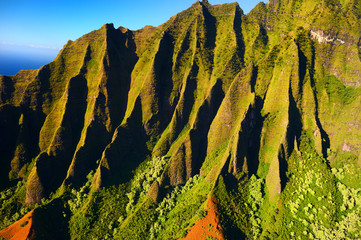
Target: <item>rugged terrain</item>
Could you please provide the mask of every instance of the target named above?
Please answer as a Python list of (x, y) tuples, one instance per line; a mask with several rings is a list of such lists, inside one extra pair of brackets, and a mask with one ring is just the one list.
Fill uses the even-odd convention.
[[(13, 76), (0, 76), (0, 230), (7, 227), (34, 209), (30, 239), (191, 239), (195, 235), (202, 239), (260, 239), (313, 239), (361, 238), (361, 3), (357, 0), (269, 0), (267, 4), (260, 3), (246, 16), (237, 3), (214, 5), (202, 0), (158, 27), (147, 26), (135, 31), (109, 24), (65, 45), (54, 61), (37, 70), (23, 70)], [(11, 229), (7, 228), (0, 235), (8, 240)], [(19, 222), (9, 228), (18, 228)]]

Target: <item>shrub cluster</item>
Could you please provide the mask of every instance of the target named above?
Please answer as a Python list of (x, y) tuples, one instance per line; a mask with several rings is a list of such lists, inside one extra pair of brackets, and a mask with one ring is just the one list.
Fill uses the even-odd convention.
[(135, 206), (139, 200), (144, 199), (150, 188), (152, 183), (156, 180), (159, 182), (160, 181), (160, 177), (169, 159), (165, 157), (154, 157), (146, 166), (146, 170), (142, 171), (135, 175), (134, 180), (133, 178), (132, 184), (131, 191), (126, 194), (129, 200), (129, 201), (126, 207), (126, 211), (128, 214), (133, 211)]
[(32, 209), (24, 204), (23, 203), (25, 200), (25, 180), (19, 181), (15, 186), (14, 186), (0, 192), (0, 229), (3, 229), (17, 221), (24, 215)]
[(196, 175), (195, 175), (188, 180), (184, 186), (176, 186), (172, 191), (168, 193), (161, 203), (158, 206), (155, 211), (156, 211), (158, 217), (150, 229), (150, 239), (155, 239), (157, 235), (160, 231), (166, 227), (164, 224), (166, 222), (168, 213), (177, 205), (177, 197), (188, 192), (191, 188), (199, 183), (203, 178), (202, 176)]

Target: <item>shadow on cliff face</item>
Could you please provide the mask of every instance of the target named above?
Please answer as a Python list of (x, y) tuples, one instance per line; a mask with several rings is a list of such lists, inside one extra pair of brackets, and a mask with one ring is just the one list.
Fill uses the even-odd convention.
[(88, 91), (86, 79), (82, 75), (78, 75), (70, 80), (67, 92), (68, 97), (62, 121), (59, 128), (55, 133), (52, 143), (49, 149), (49, 160), (51, 164), (51, 178), (47, 182), (49, 185), (49, 192), (55, 191), (61, 184), (65, 177), (78, 143), (80, 139), (82, 130), (84, 126), (84, 117), (87, 106), (87, 97)]
[[(8, 105), (4, 105), (0, 107), (0, 162), (1, 166), (0, 171), (0, 189), (4, 188), (9, 182), (9, 174), (12, 168), (20, 169), (39, 153), (39, 148), (37, 144), (39, 137), (41, 126), (45, 119), (45, 115), (43, 113), (29, 109), (23, 109), (22, 113), (21, 108)], [(15, 163), (10, 163), (14, 157), (14, 151), (19, 143), (25, 144), (24, 145), (27, 157), (23, 156), (20, 156), (21, 159)], [(21, 136), (19, 123), (21, 115), (23, 113), (23, 124), (27, 126), (22, 136)], [(17, 166), (10, 166), (17, 163)]]
[(133, 176), (133, 170), (151, 153), (147, 147), (147, 142), (151, 139), (146, 134), (142, 122), (142, 108), (140, 98), (137, 98), (132, 114), (124, 125), (119, 126), (116, 131), (113, 141), (109, 144), (104, 152), (100, 163), (101, 177), (101, 183), (99, 187), (109, 186), (110, 185), (123, 183), (129, 181)]
[(192, 151), (194, 155), (192, 163), (192, 175), (198, 174), (201, 167), (205, 159), (207, 154), (208, 138), (208, 133), (212, 122), (215, 117), (220, 106), (225, 96), (225, 95), (222, 89), (222, 82), (219, 78), (214, 86), (213, 86), (210, 94), (199, 110), (195, 124), (194, 130), (192, 131), (190, 135), (192, 142)]
[(1, 166), (0, 171), (0, 190), (6, 188), (9, 183), (8, 175), (10, 171), (10, 163), (12, 156), (12, 154), (15, 149), (16, 142), (18, 129), (18, 123), (20, 115), (20, 112), (18, 108), (9, 105), (0, 106), (0, 162)]
[(244, 131), (244, 135), (246, 140), (247, 148), (247, 153), (246, 155), (247, 159), (248, 173), (249, 177), (257, 174), (259, 163), (259, 153), (261, 141), (261, 134), (265, 117), (262, 117), (261, 112), (263, 105), (263, 101), (260, 97), (256, 97), (255, 105), (248, 111), (244, 121), (242, 123), (242, 128)]

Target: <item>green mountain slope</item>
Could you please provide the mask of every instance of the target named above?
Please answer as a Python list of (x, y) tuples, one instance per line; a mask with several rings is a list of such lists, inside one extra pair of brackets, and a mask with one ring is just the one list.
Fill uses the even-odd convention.
[[(4, 229), (35, 207), (36, 219), (32, 239), (183, 239), (191, 229), (197, 229), (200, 239), (217, 236), (221, 239), (276, 239), (327, 239), (360, 238), (361, 214), (361, 53), (361, 4), (355, 0), (270, 0), (267, 4), (261, 3), (245, 16), (237, 3), (214, 5), (202, 0), (158, 27), (148, 27), (134, 31), (108, 24), (64, 46), (54, 61), (37, 70), (23, 70), (13, 76), (0, 76), (0, 162), (0, 229)], [(209, 218), (216, 222), (216, 234), (210, 234), (211, 228), (196, 228)]]

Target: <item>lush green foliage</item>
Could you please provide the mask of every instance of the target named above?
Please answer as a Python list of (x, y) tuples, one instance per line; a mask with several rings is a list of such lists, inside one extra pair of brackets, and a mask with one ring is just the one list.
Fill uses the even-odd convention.
[(31, 207), (28, 207), (23, 204), (25, 197), (25, 180), (19, 181), (13, 186), (0, 192), (0, 230), (10, 225), (21, 218), (24, 215), (31, 210)]
[(189, 226), (201, 218), (205, 216), (204, 205), (211, 187), (210, 183), (205, 181), (204, 176), (194, 175), (196, 176), (191, 177), (184, 186), (177, 186), (168, 193), (156, 209), (157, 215), (157, 219), (150, 230), (150, 239), (176, 239), (184, 237)]
[(148, 192), (153, 182), (156, 181), (160, 182), (160, 177), (164, 169), (167, 162), (168, 158), (164, 157), (155, 157), (150, 161), (148, 162), (142, 171), (138, 171), (138, 174), (135, 175), (131, 184), (131, 191), (126, 194), (129, 200), (129, 201), (126, 207), (126, 212), (129, 214), (134, 208), (134, 207), (139, 200), (143, 200)]

